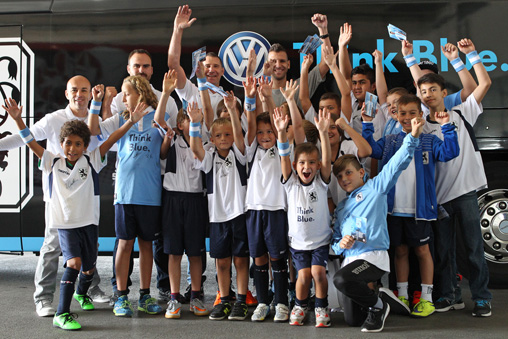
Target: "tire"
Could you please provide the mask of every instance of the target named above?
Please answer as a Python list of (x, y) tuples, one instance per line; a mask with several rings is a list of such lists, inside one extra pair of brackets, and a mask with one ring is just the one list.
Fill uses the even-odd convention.
[[(478, 201), (480, 212), (481, 227), (484, 244), (485, 256), (488, 265), (490, 278), (489, 287), (494, 288), (508, 288), (508, 171), (508, 162), (498, 161), (485, 163), (485, 167), (489, 188), (478, 193)], [(466, 254), (461, 237), (461, 234), (457, 233), (457, 264), (459, 272), (467, 278), (469, 277), (469, 271), (467, 265)]]

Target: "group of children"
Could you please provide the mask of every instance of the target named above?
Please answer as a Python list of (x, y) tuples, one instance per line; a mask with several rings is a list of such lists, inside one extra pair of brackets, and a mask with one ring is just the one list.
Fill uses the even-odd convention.
[[(212, 108), (211, 93), (206, 84), (205, 65), (200, 63), (196, 74), (199, 102), (185, 102), (176, 119), (176, 126), (171, 126), (165, 109), (168, 98), (181, 79), (175, 69), (165, 74), (160, 101), (154, 96), (147, 80), (141, 76), (128, 76), (121, 85), (126, 111), (100, 122), (99, 114), (105, 87), (95, 85), (88, 123), (72, 121), (65, 123), (59, 138), (66, 157), (53, 155), (36, 143), (21, 119), (21, 109), (12, 98), (3, 106), (19, 127), (21, 137), (41, 160), (39, 168), (50, 175), (52, 225), (58, 229), (66, 267), (61, 283), (59, 307), (52, 324), (70, 331), (81, 328), (69, 312), (72, 295), (86, 311), (94, 308), (88, 293), (97, 255), (99, 197), (97, 173), (105, 164), (107, 151), (115, 143), (119, 146), (115, 191), (115, 231), (119, 241), (115, 265), (119, 297), (114, 306), (115, 316), (131, 316), (133, 312), (129, 301), (127, 283), (130, 255), (137, 236), (140, 253), (140, 295), (137, 309), (152, 315), (163, 312), (149, 291), (153, 260), (152, 243), (162, 231), (165, 251), (168, 255), (171, 296), (164, 317), (180, 319), (182, 307), (179, 298), (182, 254), (188, 255), (191, 280), (190, 312), (216, 320), (244, 320), (248, 314), (246, 300), (249, 278), (249, 256), (254, 260), (254, 282), (259, 303), (250, 320), (263, 321), (271, 314), (269, 293), (270, 275), (273, 280), (274, 321), (303, 325), (308, 314), (311, 285), (314, 281), (316, 327), (330, 327), (327, 266), (330, 254), (342, 255), (342, 263), (332, 282), (345, 297), (344, 307), (346, 323), (361, 326), (362, 332), (380, 332), (392, 306), (399, 306), (416, 317), (465, 306), (448, 279), (434, 304), (432, 297), (434, 274), (432, 250), (433, 226), (441, 209), (455, 213), (448, 205), (478, 188), (468, 174), (470, 163), (480, 158), (469, 130), (481, 112), (481, 102), (491, 83), (471, 40), (463, 39), (457, 44), (473, 66), (479, 82), (463, 99), (465, 89), (450, 102), (441, 75), (422, 71), (412, 54), (410, 42), (402, 41), (403, 56), (415, 79), (419, 97), (400, 87), (388, 91), (383, 73), (381, 52), (374, 51), (375, 71), (365, 64), (352, 69), (346, 49), (352, 38), (351, 25), (341, 27), (338, 55), (329, 45), (323, 45), (323, 59), (336, 81), (342, 97), (329, 92), (322, 97), (317, 113), (310, 102), (308, 81), (312, 55), (305, 56), (299, 82), (289, 81), (279, 89), (286, 103), (276, 107), (272, 89), (278, 70), (267, 62), (273, 79), (247, 77), (243, 85), (245, 93), (243, 110), (232, 92), (227, 95), (215, 113)], [(210, 239), (210, 257), (215, 258), (220, 301), (209, 312), (200, 295), (203, 256), (207, 234)], [(409, 247), (414, 249), (419, 265), (422, 292), (420, 300), (410, 311), (408, 288), (409, 270)], [(397, 297), (389, 289), (382, 289), (389, 298), (380, 298), (373, 285), (390, 269), (389, 247), (393, 247)], [(472, 294), (476, 303), (473, 316), (489, 316), (491, 294)], [(365, 93), (377, 90), (379, 101), (376, 117), (365, 114)], [(442, 48), (458, 72), (467, 72), (458, 55), (457, 47), (449, 44)], [(290, 267), (296, 268), (296, 302), (290, 311), (288, 299), (288, 282)], [(103, 142), (94, 152), (86, 152), (91, 135), (100, 135)], [(232, 263), (236, 270), (236, 302), (230, 292)], [(79, 274), (79, 285), (73, 291)]]

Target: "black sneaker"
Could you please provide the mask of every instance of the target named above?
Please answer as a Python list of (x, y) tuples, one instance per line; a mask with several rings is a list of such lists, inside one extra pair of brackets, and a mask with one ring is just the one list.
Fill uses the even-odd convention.
[(379, 290), (379, 296), (382, 300), (390, 305), (390, 311), (395, 314), (402, 315), (409, 315), (411, 311), (408, 306), (393, 293), (390, 289), (382, 287), (380, 287)]
[(451, 300), (440, 297), (434, 304), (436, 313), (437, 312), (446, 312), (450, 310), (457, 310), (464, 309), (465, 305), (462, 299), (456, 300)]
[(487, 317), (491, 316), (491, 305), (490, 301), (484, 300), (477, 300), (476, 302), (475, 300), (475, 305), (473, 310), (472, 315), (476, 317)]
[(118, 299), (118, 295), (114, 294), (110, 297), (109, 304), (109, 306), (112, 307), (114, 307), (115, 304)]
[(380, 309), (372, 307), (369, 308), (367, 317), (362, 326), (361, 331), (364, 332), (380, 332), (383, 330), (385, 321), (390, 311), (390, 305), (383, 301), (383, 309)]
[(209, 317), (210, 320), (222, 320), (228, 316), (231, 312), (231, 307), (230, 303), (220, 303), (215, 306), (214, 307)]
[(236, 320), (240, 321), (245, 320), (248, 314), (248, 307), (246, 303), (236, 302), (233, 307), (231, 313), (228, 318), (230, 320)]

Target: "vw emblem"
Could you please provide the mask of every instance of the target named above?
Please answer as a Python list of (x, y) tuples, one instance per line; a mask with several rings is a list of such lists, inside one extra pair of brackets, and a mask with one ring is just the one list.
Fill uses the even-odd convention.
[(249, 51), (253, 48), (257, 55), (257, 62), (254, 74), (255, 77), (261, 76), (264, 62), (267, 60), (268, 55), (268, 51), (271, 45), (266, 38), (257, 33), (249, 31), (243, 31), (234, 34), (225, 40), (219, 51), (219, 56), (224, 66), (224, 77), (231, 83), (236, 86), (242, 87), (242, 83), (245, 79), (248, 61)]

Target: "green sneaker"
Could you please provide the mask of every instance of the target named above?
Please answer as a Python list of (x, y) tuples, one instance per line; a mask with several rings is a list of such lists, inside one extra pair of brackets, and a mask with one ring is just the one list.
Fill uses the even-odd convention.
[(53, 327), (58, 327), (64, 330), (79, 330), (81, 329), (81, 325), (76, 321), (77, 315), (68, 313), (64, 313), (59, 315), (55, 315), (53, 321)]
[(92, 302), (92, 299), (87, 295), (80, 295), (75, 292), (73, 295), (74, 299), (79, 303), (82, 309), (82, 310), (89, 311), (94, 310), (94, 306)]
[(118, 297), (118, 298), (114, 305), (113, 311), (115, 315), (115, 316), (122, 317), (131, 317), (133, 313), (132, 306), (131, 308), (131, 303), (128, 301), (128, 297), (126, 295)]
[(409, 302), (407, 298), (403, 296), (399, 296), (398, 299), (404, 304), (408, 307), (408, 311), (410, 309)]
[(412, 312), (411, 313), (412, 316), (420, 318), (426, 317), (434, 313), (435, 311), (435, 307), (433, 303), (422, 298), (420, 298), (420, 300), (414, 307)]

